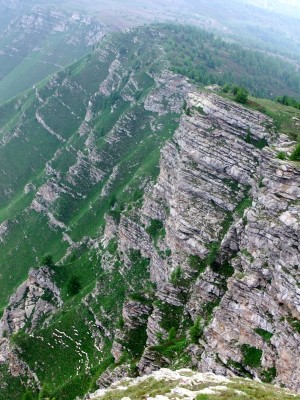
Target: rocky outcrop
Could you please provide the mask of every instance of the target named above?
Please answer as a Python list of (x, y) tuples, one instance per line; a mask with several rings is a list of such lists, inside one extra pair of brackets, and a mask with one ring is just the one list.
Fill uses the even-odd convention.
[(43, 267), (39, 269), (31, 269), (27, 280), (22, 284), (19, 287), (9, 301), (8, 307), (4, 311), (3, 317), (0, 322), (0, 337), (4, 337), (16, 333), (21, 329), (30, 332), (37, 326), (41, 319), (49, 315), (62, 305), (62, 301), (60, 295), (60, 291), (51, 279), (52, 273), (48, 267)]
[(51, 317), (56, 310), (61, 307), (62, 303), (59, 290), (52, 280), (52, 273), (50, 269), (46, 267), (38, 269), (31, 269), (28, 278), (16, 291), (9, 301), (9, 305), (4, 311), (3, 315), (0, 321), (0, 365), (6, 363), (12, 376), (26, 376), (33, 385), (39, 385), (39, 381), (36, 375), (20, 357), (14, 346), (9, 339), (14, 334), (22, 330), (30, 333), (38, 326), (47, 325), (47, 318)]
[[(252, 382), (232, 376), (226, 377), (209, 373), (201, 373), (193, 371), (189, 369), (172, 370), (164, 368), (149, 375), (133, 379), (120, 379), (116, 381), (108, 388), (99, 390), (86, 396), (86, 399), (91, 399), (98, 400), (109, 397), (119, 399), (130, 400), (139, 395), (148, 400), (188, 399), (191, 400), (198, 398), (198, 396), (209, 399), (221, 399), (225, 397), (236, 398), (252, 399), (254, 394), (255, 398), (265, 397), (267, 399), (277, 400), (298, 399), (299, 396), (292, 392), (285, 389), (273, 388), (258, 382)], [(151, 389), (155, 386), (155, 390)]]

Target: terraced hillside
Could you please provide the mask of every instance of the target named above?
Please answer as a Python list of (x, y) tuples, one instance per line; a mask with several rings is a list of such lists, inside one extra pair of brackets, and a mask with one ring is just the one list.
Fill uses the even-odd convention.
[[(173, 133), (186, 89), (182, 89), (183, 81), (169, 73), (163, 73), (162, 53), (157, 45), (150, 50), (146, 40), (134, 42), (136, 35), (131, 33), (125, 37), (123, 52), (119, 54), (120, 38), (103, 46), (97, 52), (56, 75), (52, 79), (2, 108), (1, 162), (3, 170), (1, 185), (2, 253), (2, 280), (11, 275), (11, 286), (6, 283), (7, 293), (2, 292), (2, 304), (6, 303), (7, 295), (20, 279), (24, 279), (26, 271), (25, 260), (28, 268), (39, 263), (41, 255), (48, 252), (53, 253), (56, 261), (63, 256), (68, 248), (86, 237), (96, 237), (103, 222), (104, 213), (112, 206), (118, 193), (137, 178), (145, 186), (144, 176), (155, 176), (158, 172), (157, 166), (160, 144)], [(4, 273), (13, 265), (17, 266), (14, 275)], [(140, 51), (141, 57), (137, 63), (134, 55)], [(128, 191), (127, 197), (141, 196)], [(17, 246), (21, 252), (11, 252)], [(151, 39), (151, 31), (144, 34)], [(22, 154), (17, 159), (14, 154)], [(28, 240), (24, 244), (24, 234)], [(142, 163), (144, 171), (139, 169)], [(136, 190), (140, 186), (135, 182)], [(41, 226), (38, 232), (36, 226)]]
[[(289, 137), (282, 135), (270, 117), (237, 104), (196, 87), (196, 83), (211, 81), (226, 82), (229, 71), (234, 71), (234, 81), (241, 82), (248, 66), (236, 59), (233, 70), (230, 54), (238, 48), (224, 45), (202, 31), (165, 25), (134, 29), (108, 37), (89, 55), (0, 107), (0, 264), (0, 305), (4, 308), (0, 326), (0, 399), (14, 399), (17, 393), (32, 398), (74, 399), (124, 376), (148, 372), (166, 365), (174, 367), (189, 366), (224, 374), (229, 372), (279, 383), (298, 390), (298, 367), (292, 354), (297, 354), (299, 341), (297, 301), (298, 263), (299, 166), (287, 159), (296, 145)], [(283, 87), (280, 78), (282, 72), (277, 63), (270, 77), (274, 91), (291, 90), (298, 77), (293, 72)], [(182, 66), (176, 57), (184, 49), (179, 37), (186, 39), (191, 34), (191, 52)], [(254, 68), (250, 82), (254, 90), (260, 86), (261, 74)], [(257, 55), (260, 67), (272, 70), (273, 60)], [(297, 128), (299, 110), (293, 109), (292, 129)], [(288, 341), (292, 353), (284, 354), (284, 344)], [(202, 43), (198, 54), (194, 52), (196, 40)], [(248, 317), (243, 301), (249, 305), (252, 315)], [(284, 150), (287, 160), (276, 158)], [(236, 319), (232, 319), (231, 309), (236, 309)], [(265, 311), (269, 304), (273, 304), (272, 312)], [(261, 237), (256, 235), (258, 229), (265, 233)], [(199, 65), (198, 76), (191, 76)], [(192, 82), (176, 71), (190, 76)], [(263, 104), (268, 113), (269, 102)]]

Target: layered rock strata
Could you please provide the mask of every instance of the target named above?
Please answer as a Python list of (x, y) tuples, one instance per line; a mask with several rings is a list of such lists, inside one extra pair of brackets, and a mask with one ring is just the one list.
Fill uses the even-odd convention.
[[(203, 333), (197, 344), (189, 347), (193, 362), (201, 370), (226, 374), (231, 371), (262, 378), (271, 375), (277, 382), (296, 390), (300, 390), (298, 356), (300, 339), (299, 322), (300, 318), (299, 259), (300, 172), (298, 164), (276, 159), (277, 150), (283, 145), (287, 148), (292, 145), (285, 136), (275, 132), (271, 119), (260, 113), (240, 106), (214, 94), (191, 92), (187, 99), (186, 112), (182, 118), (173, 140), (166, 144), (161, 154), (160, 173), (157, 183), (145, 196), (139, 223), (137, 217), (123, 216), (118, 228), (114, 227), (114, 233), (118, 238), (120, 251), (125, 254), (130, 248), (140, 250), (143, 256), (150, 258), (150, 275), (157, 288), (153, 310), (148, 319), (147, 332), (147, 346), (139, 365), (140, 372), (145, 373), (157, 368), (157, 358), (153, 352), (153, 346), (158, 345), (161, 337), (168, 338), (168, 332), (164, 322), (166, 318), (159, 301), (183, 314), (177, 328), (183, 333), (183, 321), (189, 318), (194, 322), (200, 317)], [(160, 237), (154, 240), (148, 232), (153, 221), (160, 221), (163, 226)], [(258, 360), (252, 364), (247, 358), (247, 351), (256, 355)], [(182, 277), (174, 280), (175, 271)]]

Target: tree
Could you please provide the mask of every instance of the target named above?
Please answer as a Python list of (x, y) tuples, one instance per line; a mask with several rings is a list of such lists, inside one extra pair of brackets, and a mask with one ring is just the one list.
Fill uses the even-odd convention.
[(68, 294), (71, 296), (73, 296), (79, 293), (82, 287), (81, 283), (78, 277), (77, 276), (73, 276), (69, 281), (67, 287)]
[(246, 89), (242, 87), (239, 87), (237, 91), (234, 98), (237, 102), (242, 104), (246, 104), (248, 100), (248, 93)]

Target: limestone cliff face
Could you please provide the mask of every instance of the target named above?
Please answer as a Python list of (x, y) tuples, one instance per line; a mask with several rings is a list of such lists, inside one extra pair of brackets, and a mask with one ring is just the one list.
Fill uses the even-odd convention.
[[(118, 227), (108, 221), (106, 230), (117, 237), (119, 252), (124, 255), (131, 249), (139, 250), (143, 256), (150, 259), (150, 276), (156, 288), (152, 311), (148, 308), (147, 332), (147, 345), (139, 365), (140, 373), (149, 372), (171, 361), (166, 357), (158, 359), (156, 346), (168, 338), (168, 330), (174, 326), (179, 337), (188, 334), (185, 321), (200, 321), (201, 331), (196, 342), (188, 347), (192, 362), (199, 370), (227, 374), (246, 374), (283, 384), (292, 389), (300, 390), (299, 375), (300, 321), (299, 256), (300, 175), (299, 166), (276, 158), (277, 150), (284, 148), (287, 152), (292, 145), (286, 136), (275, 133), (271, 120), (260, 113), (240, 106), (214, 94), (191, 92), (187, 98), (186, 113), (182, 118), (173, 140), (167, 143), (161, 153), (160, 174), (155, 186), (147, 190), (141, 212), (123, 216)], [(128, 326), (132, 314), (137, 322), (139, 308), (126, 302), (123, 311)], [(118, 360), (123, 348), (115, 344), (114, 353)], [(156, 225), (155, 236), (151, 227), (155, 221)], [(171, 321), (165, 323), (170, 313)], [(256, 355), (256, 363), (250, 358)]]

